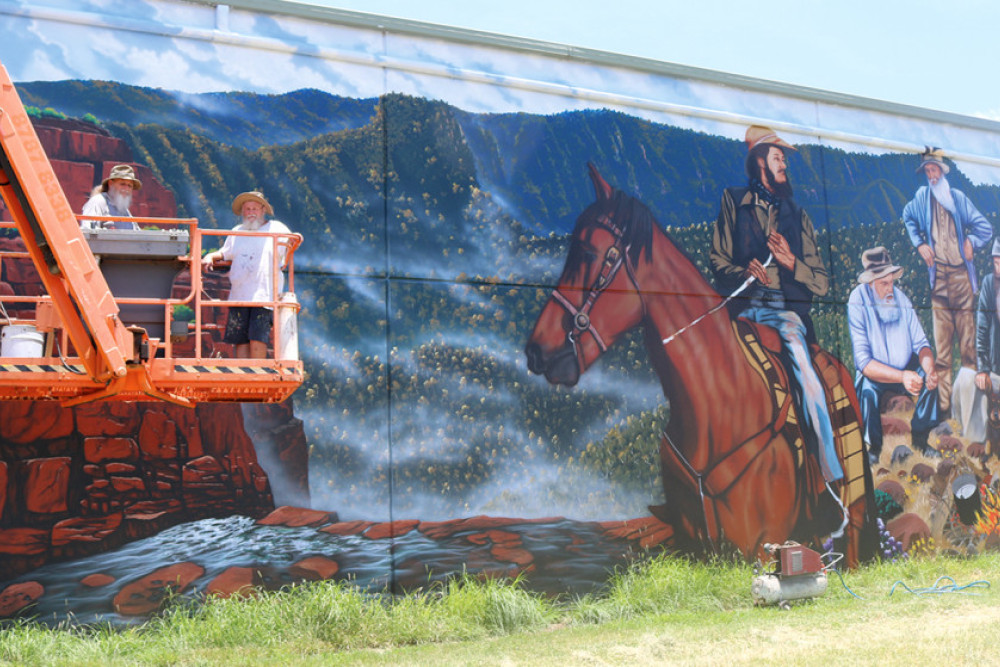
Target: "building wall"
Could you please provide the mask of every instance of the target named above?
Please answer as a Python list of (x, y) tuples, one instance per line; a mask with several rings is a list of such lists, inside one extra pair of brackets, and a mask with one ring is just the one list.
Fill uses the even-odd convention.
[[(860, 558), (876, 550), (980, 548), (990, 535), (956, 520), (951, 484), (961, 472), (990, 485), (994, 463), (985, 437), (969, 439), (955, 410), (928, 438), (932, 447), (952, 453), (940, 461), (911, 450), (912, 400), (904, 396), (882, 405), (886, 444), (877, 464), (867, 464), (854, 387), (854, 357), (845, 306), (862, 270), (861, 251), (883, 245), (903, 271), (899, 284), (934, 349), (930, 283), (902, 222), (902, 209), (926, 179), (917, 171), (926, 145), (943, 149), (951, 185), (967, 193), (992, 231), (1000, 206), (996, 123), (629, 58), (275, 2), (264, 8), (155, 0), (104, 12), (100, 3), (48, 2), (0, 6), (0, 24), (13, 43), (4, 61), (26, 105), (80, 119), (90, 116), (173, 194), (179, 214), (196, 216), (205, 227), (231, 227), (230, 201), (241, 190), (263, 189), (280, 219), (306, 238), (296, 260), (300, 337), (308, 378), (294, 399), (309, 445), (310, 507), (248, 526), (237, 519), (218, 527), (220, 544), (189, 550), (191, 595), (224, 575), (270, 567), (272, 586), (303, 577), (303, 558), (326, 559), (306, 577), (352, 577), (366, 586), (398, 586), (463, 570), (525, 572), (539, 589), (585, 590), (602, 582), (608, 567), (658, 548), (756, 553), (763, 542), (795, 537), (820, 548), (833, 528), (819, 518), (839, 511), (825, 493), (797, 404), (787, 404), (780, 344), (770, 330), (736, 333), (722, 310), (667, 343), (661, 342), (720, 302), (708, 255), (724, 189), (746, 187), (744, 140), (749, 126), (765, 125), (798, 149), (787, 153), (795, 201), (811, 218), (830, 288), (810, 307), (818, 345), (828, 353), (815, 362), (826, 383), (849, 484), (833, 484), (839, 499), (856, 511), (845, 541), (835, 545)], [(615, 276), (614, 288), (593, 291), (605, 352), (588, 328), (574, 334), (584, 357), (574, 370), (532, 374), (524, 351), (529, 342), (566, 340), (571, 318), (549, 302), (555, 288), (578, 310), (595, 282), (607, 238), (586, 226), (613, 189), (634, 218), (646, 209), (671, 241), (654, 243)], [(708, 506), (693, 495), (691, 476), (669, 451), (674, 437), (696, 471), (713, 472), (712, 459), (770, 429), (775, 437), (724, 478)], [(979, 279), (990, 273), (991, 234), (975, 243), (974, 270)], [(239, 550), (249, 539), (294, 545), (263, 558)], [(117, 572), (107, 594), (156, 570), (149, 564)], [(878, 546), (877, 518), (901, 544)], [(652, 322), (652, 302), (676, 320)]]

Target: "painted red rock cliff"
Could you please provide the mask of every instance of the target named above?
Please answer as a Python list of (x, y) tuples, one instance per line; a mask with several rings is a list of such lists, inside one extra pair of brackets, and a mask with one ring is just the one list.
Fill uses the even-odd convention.
[[(11, 578), (48, 562), (102, 552), (182, 522), (234, 514), (261, 516), (274, 509), (273, 486), (260, 461), (281, 467), (278, 495), (294, 496), (298, 503), (308, 500), (307, 442), (290, 400), (281, 405), (200, 405), (194, 409), (156, 403), (100, 403), (69, 409), (52, 402), (0, 402), (0, 580)], [(143, 185), (131, 209), (136, 216), (174, 217), (177, 209), (173, 196), (144, 165), (135, 164), (129, 146), (98, 127), (78, 120), (35, 119), (35, 127), (73, 209), (79, 211), (93, 188), (117, 163), (132, 163)], [(41, 283), (29, 259), (5, 261), (0, 272), (0, 295), (41, 293)], [(232, 352), (220, 339), (226, 310), (219, 308), (204, 340), (205, 352), (230, 357)], [(205, 289), (223, 297), (229, 285), (223, 276), (207, 275)], [(19, 238), (0, 238), (4, 249), (24, 249)], [(175, 283), (175, 294), (189, 289), (189, 277), (181, 275)], [(10, 220), (10, 214), (0, 205), (0, 218)], [(32, 316), (13, 307), (12, 315)]]

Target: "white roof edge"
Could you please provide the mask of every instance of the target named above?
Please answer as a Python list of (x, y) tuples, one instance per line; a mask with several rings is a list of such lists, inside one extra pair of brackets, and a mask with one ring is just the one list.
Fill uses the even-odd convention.
[(226, 3), (215, 0), (187, 0), (194, 3), (214, 6), (227, 5), (232, 8), (281, 14), (345, 25), (539, 54), (602, 65), (620, 67), (762, 92), (932, 121), (1000, 133), (1000, 122), (973, 116), (898, 103), (719, 71), (563, 44), (457, 27), (322, 6), (291, 0), (232, 0)]

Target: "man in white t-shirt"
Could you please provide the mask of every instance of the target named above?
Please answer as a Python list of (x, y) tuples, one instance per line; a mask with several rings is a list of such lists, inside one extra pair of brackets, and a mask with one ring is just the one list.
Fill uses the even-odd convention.
[[(202, 259), (203, 269), (211, 269), (216, 261), (231, 261), (229, 301), (272, 302), (283, 287), (283, 276), (279, 270), (277, 277), (277, 286), (272, 284), (275, 243), (273, 237), (259, 236), (227, 236), (221, 249), (207, 254)], [(236, 358), (265, 358), (273, 319), (271, 307), (250, 307), (230, 306), (224, 341), (234, 345)], [(259, 191), (240, 193), (232, 203), (232, 211), (242, 219), (232, 230), (291, 234), (289, 228), (279, 221), (270, 218), (274, 209)], [(283, 267), (286, 259), (285, 245), (278, 245), (278, 266)]]

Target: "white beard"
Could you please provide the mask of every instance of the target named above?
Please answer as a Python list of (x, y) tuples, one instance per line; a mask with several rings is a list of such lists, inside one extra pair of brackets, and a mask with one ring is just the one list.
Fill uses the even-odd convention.
[(244, 231), (254, 231), (266, 224), (266, 217), (262, 216), (251, 221), (244, 217), (241, 218), (241, 225)]
[(936, 200), (954, 217), (956, 213), (954, 201), (947, 179), (942, 175), (935, 184), (928, 184)]
[(122, 212), (128, 211), (133, 199), (131, 191), (126, 195), (121, 195), (115, 192), (108, 191), (108, 197), (109, 201), (116, 210)]
[(886, 324), (895, 322), (899, 320), (901, 316), (901, 310), (893, 294), (889, 294), (885, 299), (881, 299), (876, 295), (874, 295), (875, 307), (877, 315), (880, 321)]

